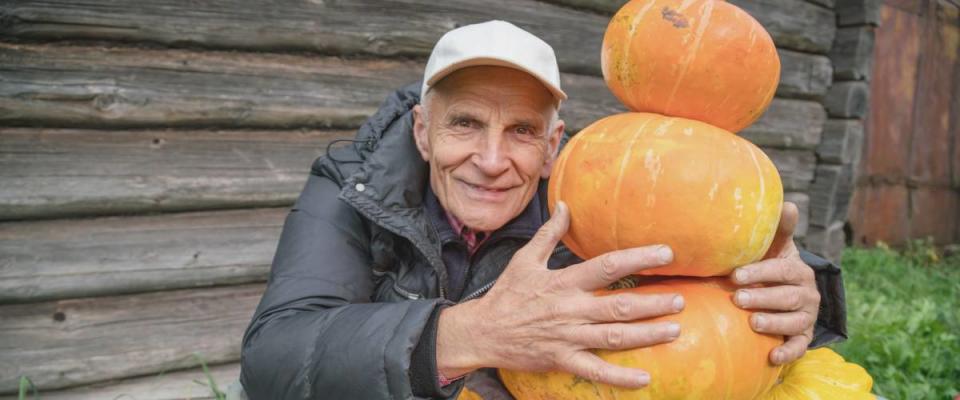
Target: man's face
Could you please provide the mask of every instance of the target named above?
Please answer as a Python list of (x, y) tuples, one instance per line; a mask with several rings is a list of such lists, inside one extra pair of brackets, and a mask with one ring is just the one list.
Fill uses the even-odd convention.
[(521, 71), (505, 67), (480, 66), (461, 69), (446, 77), (432, 88), (426, 102), (414, 108), (414, 133), (418, 149), (430, 166), (430, 183), (442, 206), (471, 229), (486, 231), (496, 230), (521, 213), (536, 192), (540, 178), (548, 178), (564, 127), (563, 122), (556, 119), (555, 99), (540, 81)]

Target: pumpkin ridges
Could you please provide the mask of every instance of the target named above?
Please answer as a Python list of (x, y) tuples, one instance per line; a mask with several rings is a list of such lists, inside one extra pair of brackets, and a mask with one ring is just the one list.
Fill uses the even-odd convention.
[(779, 218), (783, 194), (776, 168), (766, 156), (745, 139), (700, 122), (645, 113), (625, 113), (607, 117), (583, 129), (561, 154), (561, 158), (552, 172), (553, 189), (548, 191), (548, 202), (564, 201), (571, 207), (571, 226), (563, 240), (580, 258), (588, 259), (616, 249), (656, 244), (668, 244), (674, 249), (675, 261), (667, 266), (644, 271), (641, 274), (703, 276), (724, 275), (734, 268), (761, 258), (772, 241)]
[(601, 65), (604, 78), (614, 95), (632, 111), (652, 112), (704, 121), (733, 132), (739, 131), (760, 117), (772, 99), (779, 81), (780, 62), (772, 39), (763, 27), (746, 12), (732, 4), (711, 0), (635, 0), (624, 5), (611, 20), (605, 33), (601, 55)]
[[(624, 351), (594, 351), (598, 356), (612, 363), (646, 370), (651, 373), (652, 385), (640, 390), (627, 390), (590, 382), (562, 372), (532, 373), (500, 371), (504, 384), (519, 400), (540, 399), (562, 400), (583, 399), (609, 399), (632, 400), (650, 399), (667, 400), (696, 398), (700, 399), (747, 398), (755, 397), (774, 383), (781, 368), (768, 364), (767, 355), (776, 345), (783, 343), (783, 339), (754, 333), (748, 323), (749, 312), (736, 307), (728, 298), (736, 288), (723, 278), (671, 278), (655, 282), (646, 282), (636, 288), (596, 292), (600, 296), (623, 292), (646, 294), (661, 293), (679, 293), (687, 299), (687, 308), (680, 313), (652, 319), (643, 322), (677, 321), (682, 327), (681, 336), (673, 342), (650, 347)], [(724, 316), (728, 322), (727, 348), (719, 337), (725, 335), (716, 315)], [(725, 360), (716, 353), (728, 351), (733, 355)], [(762, 386), (756, 386), (755, 380), (764, 382)]]

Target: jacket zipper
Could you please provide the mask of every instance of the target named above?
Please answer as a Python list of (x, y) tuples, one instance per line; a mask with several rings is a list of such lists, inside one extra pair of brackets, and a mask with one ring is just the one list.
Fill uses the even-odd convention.
[[(471, 300), (482, 296), (485, 292), (489, 291), (492, 287), (497, 281), (495, 278), (494, 280), (484, 285), (477, 290), (462, 298), (457, 304)], [(550, 257), (555, 256), (568, 249), (561, 246), (557, 246), (552, 252)]]

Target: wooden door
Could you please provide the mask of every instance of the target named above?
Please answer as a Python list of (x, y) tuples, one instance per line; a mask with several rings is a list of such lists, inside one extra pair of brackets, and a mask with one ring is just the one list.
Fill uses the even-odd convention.
[(871, 245), (880, 240), (893, 244), (902, 244), (908, 239), (932, 236), (937, 243), (960, 242), (960, 112), (960, 4), (955, 0), (883, 0), (880, 25), (876, 30), (873, 78), (871, 82), (870, 109), (866, 125), (867, 133), (849, 218), (855, 243)]

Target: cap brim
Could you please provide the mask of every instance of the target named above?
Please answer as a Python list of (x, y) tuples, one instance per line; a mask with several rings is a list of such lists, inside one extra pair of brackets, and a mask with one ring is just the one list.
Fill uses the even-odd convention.
[(434, 73), (430, 79), (424, 85), (431, 88), (434, 84), (450, 74), (460, 69), (475, 66), (498, 66), (516, 69), (524, 72), (538, 79), (549, 92), (559, 101), (563, 101), (567, 99), (567, 95), (558, 87), (552, 84), (544, 77), (520, 65), (504, 60), (493, 58), (473, 58), (461, 61), (452, 64)]

